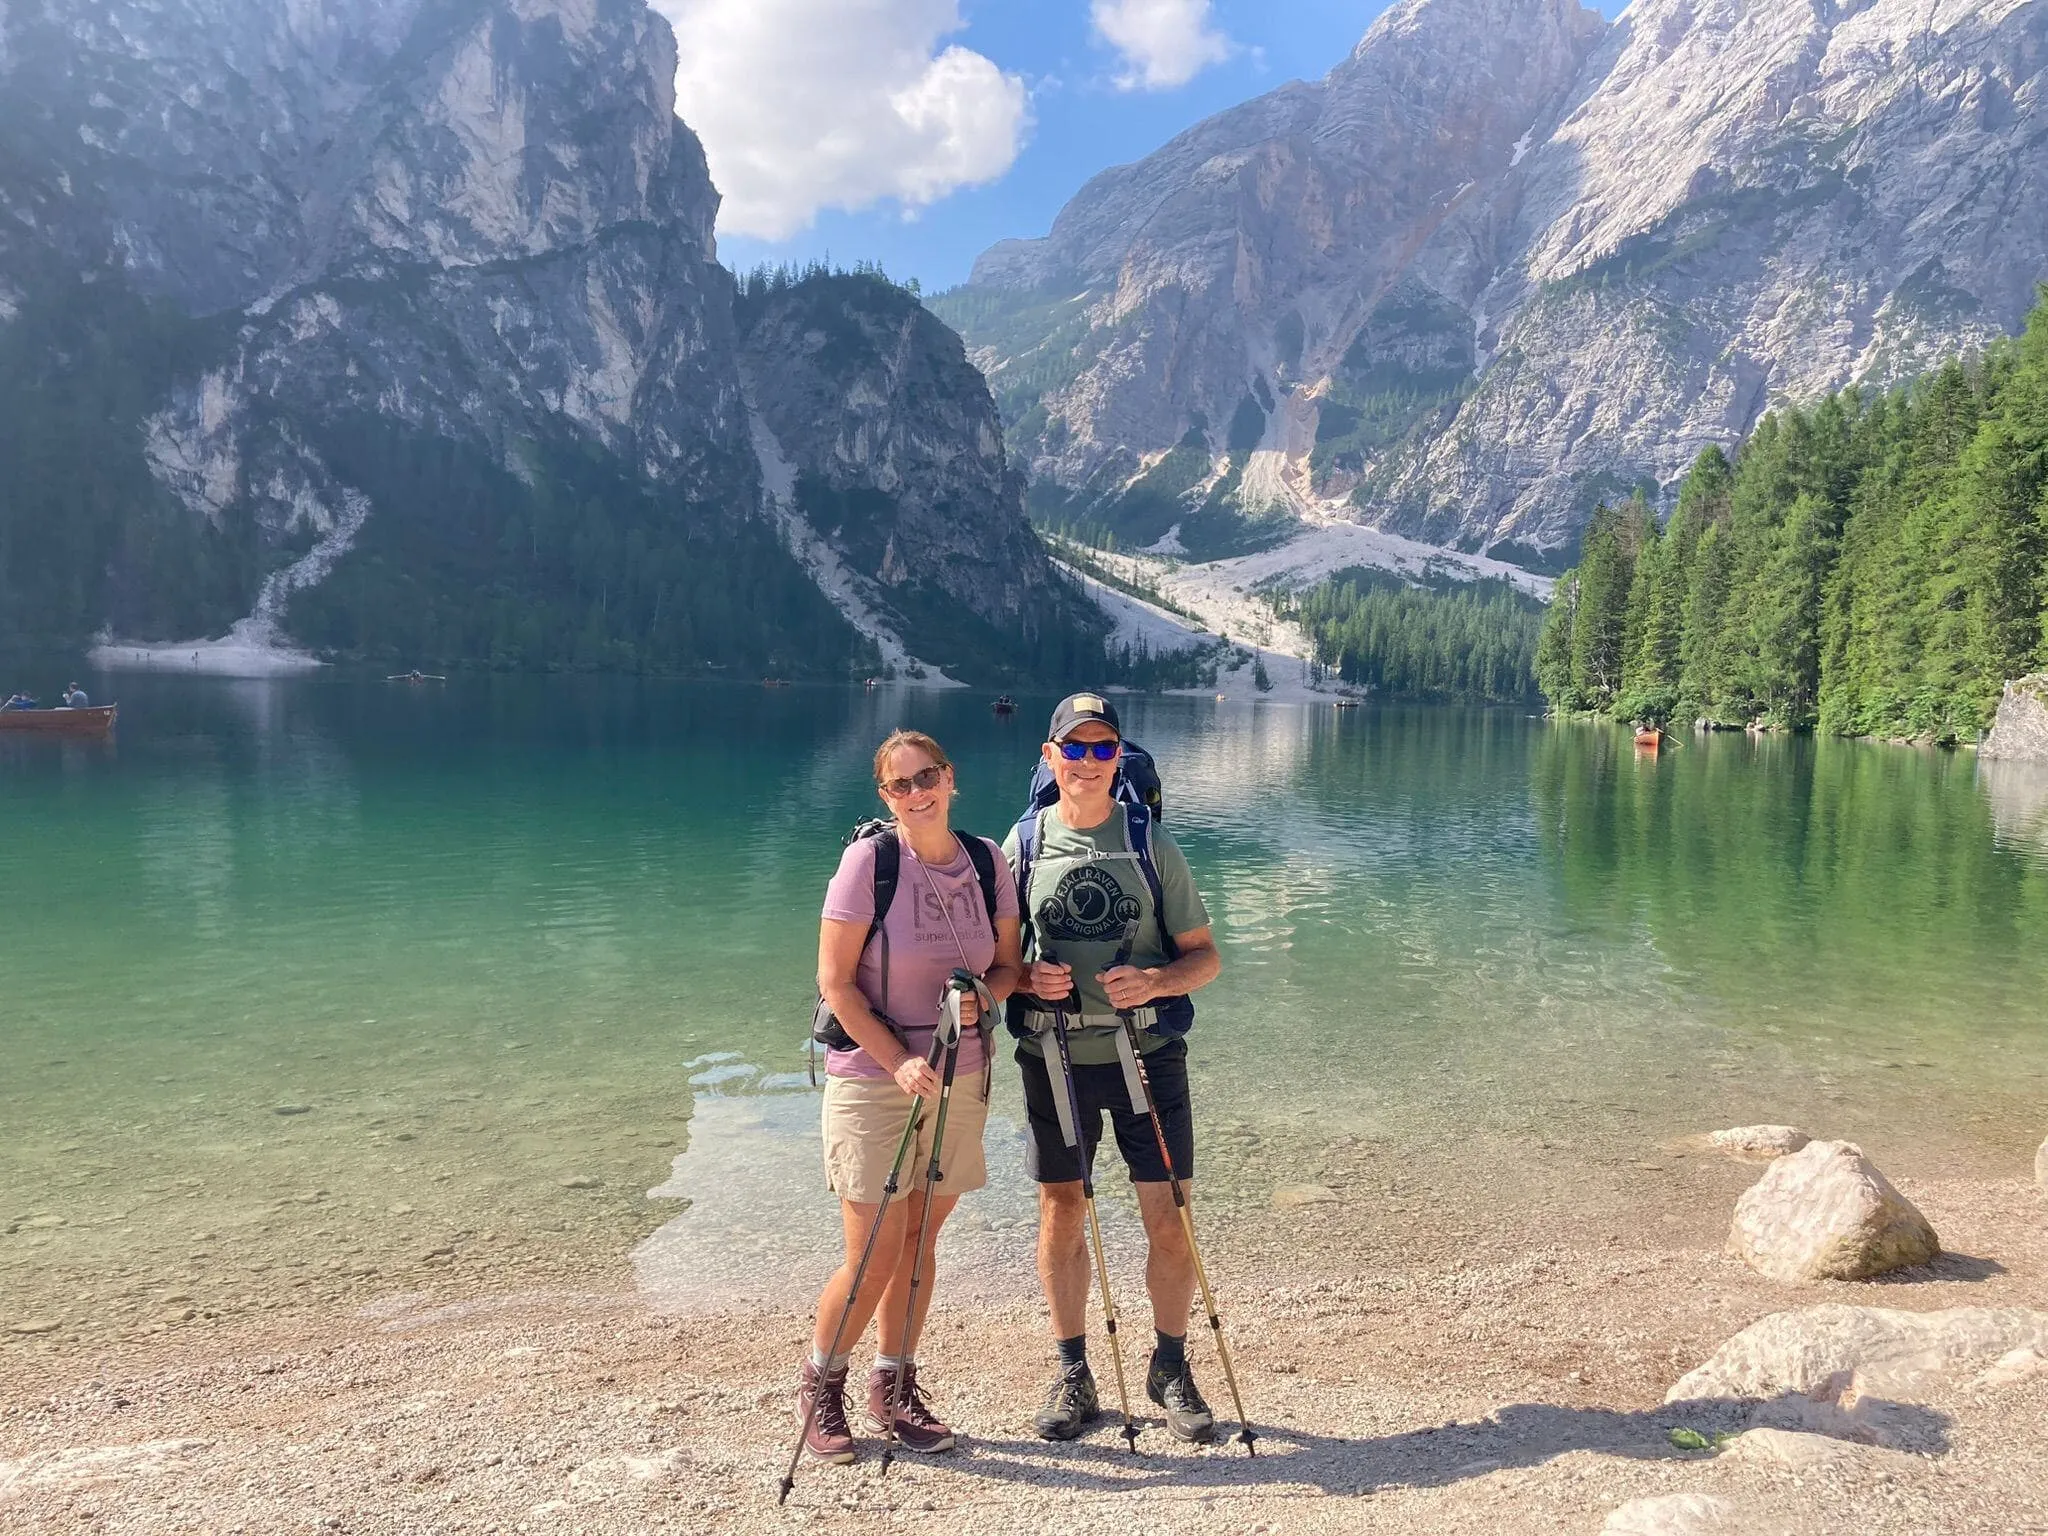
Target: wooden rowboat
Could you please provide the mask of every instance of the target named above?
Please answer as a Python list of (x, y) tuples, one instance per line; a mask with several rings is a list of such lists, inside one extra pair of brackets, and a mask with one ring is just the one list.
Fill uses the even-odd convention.
[(114, 725), (118, 706), (109, 705), (82, 709), (62, 708), (23, 710), (0, 710), (0, 731), (18, 731), (51, 734), (95, 736), (107, 734)]
[(1660, 730), (1653, 729), (1637, 731), (1634, 738), (1635, 745), (1638, 749), (1654, 752), (1660, 748), (1663, 734)]

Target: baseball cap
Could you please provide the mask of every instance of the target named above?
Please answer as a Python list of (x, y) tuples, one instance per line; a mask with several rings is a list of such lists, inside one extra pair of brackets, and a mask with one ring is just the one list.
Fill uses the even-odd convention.
[(1062, 700), (1052, 715), (1048, 739), (1057, 744), (1080, 725), (1091, 722), (1103, 723), (1122, 737), (1120, 722), (1115, 708), (1101, 695), (1093, 693), (1077, 693)]

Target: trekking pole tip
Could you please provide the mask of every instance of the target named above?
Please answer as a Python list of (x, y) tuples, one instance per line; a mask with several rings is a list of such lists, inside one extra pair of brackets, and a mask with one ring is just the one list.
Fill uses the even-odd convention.
[(787, 1476), (780, 1480), (777, 1502), (778, 1506), (785, 1504), (789, 1494), (793, 1491), (794, 1479)]

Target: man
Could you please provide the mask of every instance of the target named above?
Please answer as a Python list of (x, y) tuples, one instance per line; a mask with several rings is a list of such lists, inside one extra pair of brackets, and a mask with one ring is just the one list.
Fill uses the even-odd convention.
[(8, 698), (4, 704), (0, 704), (0, 708), (8, 711), (31, 710), (37, 707), (36, 701), (28, 695), (17, 692)]
[[(1185, 1337), (1197, 1276), (1149, 1117), (1120, 1056), (1119, 1009), (1135, 1010), (1144, 1060), (1173, 1163), (1184, 1185), (1193, 1175), (1193, 1131), (1186, 1070), (1186, 995), (1216, 979), (1221, 965), (1206, 912), (1181, 852), (1162, 828), (1150, 826), (1149, 849), (1159, 896), (1132, 847), (1130, 810), (1112, 797), (1123, 741), (1117, 712), (1100, 694), (1075, 694), (1056, 707), (1043, 751), (1060, 798), (1038, 814), (1028, 860), (1020, 859), (1020, 829), (1013, 829), (1004, 851), (1028, 883), (1019, 891), (1032, 946), (1023, 984), (1031, 1034), (1018, 1047), (1028, 1113), (1027, 1166), (1041, 1192), (1038, 1263), (1059, 1354), (1059, 1371), (1034, 1422), (1041, 1437), (1057, 1440), (1076, 1438), (1101, 1411), (1085, 1348), (1089, 1274), (1081, 1157), (1092, 1162), (1107, 1110), (1118, 1148), (1133, 1180), (1149, 1245), (1146, 1279), (1157, 1337), (1145, 1385), (1175, 1435), (1190, 1442), (1210, 1439), (1214, 1421), (1186, 1362)], [(1078, 1152), (1064, 1141), (1059, 1058), (1047, 1038), (1053, 1004), (1066, 1010), (1080, 1119)], [(1115, 963), (1130, 920), (1138, 924), (1129, 963)]]
[(64, 707), (72, 709), (82, 709), (90, 707), (89, 697), (82, 691), (74, 681), (68, 684), (63, 696)]

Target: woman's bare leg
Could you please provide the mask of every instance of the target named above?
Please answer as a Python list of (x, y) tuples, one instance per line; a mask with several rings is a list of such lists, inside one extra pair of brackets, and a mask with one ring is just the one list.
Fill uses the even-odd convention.
[[(921, 1203), (900, 1197), (890, 1204), (859, 1292), (839, 1337), (839, 1353), (849, 1353), (865, 1332), (884, 1296), (892, 1290), (899, 1262), (907, 1273), (909, 1252), (905, 1235)], [(830, 1349), (863, 1251), (880, 1205), (841, 1200), (841, 1209), (845, 1257), (819, 1296), (814, 1332), (814, 1349), (821, 1359)], [(895, 1326), (900, 1333), (900, 1297)], [(935, 1215), (941, 1201), (934, 1200)]]
[[(878, 1353), (891, 1356), (914, 1353), (935, 1289), (935, 1245), (941, 1228), (958, 1203), (959, 1196), (933, 1196), (929, 1225), (919, 1234), (915, 1229), (915, 1220), (922, 1212), (923, 1203), (921, 1191), (904, 1201), (911, 1209), (898, 1242), (896, 1261), (886, 1294), (882, 1297), (878, 1331)], [(913, 1261), (921, 1234), (924, 1251), (919, 1271), (919, 1285), (907, 1340), (904, 1335), (904, 1316)]]

